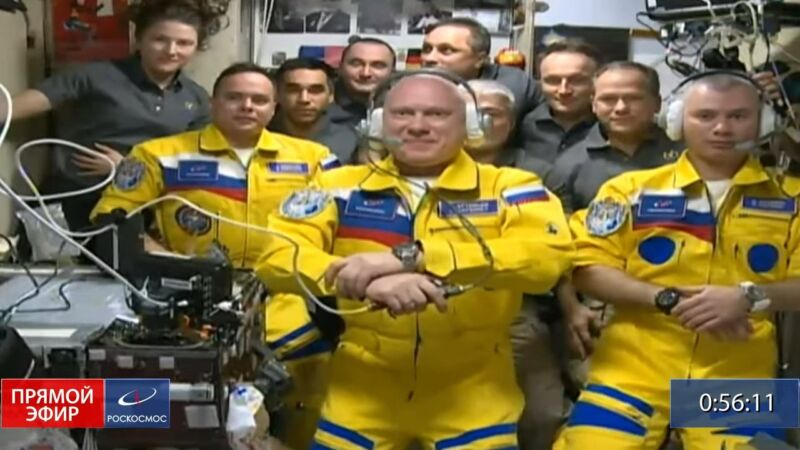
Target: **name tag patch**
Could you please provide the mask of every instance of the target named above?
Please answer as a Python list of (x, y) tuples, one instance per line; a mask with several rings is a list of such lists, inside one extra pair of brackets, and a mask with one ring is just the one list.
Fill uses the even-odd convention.
[(678, 219), (685, 218), (687, 209), (688, 202), (686, 197), (672, 196), (651, 196), (645, 195), (640, 198), (639, 206), (637, 216), (641, 218), (651, 218)]
[(438, 215), (443, 218), (455, 217), (459, 215), (466, 216), (476, 216), (495, 215), (498, 211), (498, 202), (495, 198), (490, 200), (460, 201), (446, 202), (440, 201), (438, 204)]
[(303, 174), (309, 174), (309, 167), (307, 163), (278, 162), (269, 162), (268, 167), (269, 171), (276, 173)]
[(390, 221), (395, 219), (397, 213), (398, 201), (396, 198), (366, 198), (359, 195), (352, 195), (346, 204), (344, 214), (350, 216), (373, 218)]
[(178, 179), (184, 181), (213, 181), (218, 179), (219, 173), (218, 163), (214, 161), (180, 161), (178, 165)]
[(742, 200), (742, 208), (752, 210), (763, 211), (782, 214), (794, 214), (796, 211), (796, 203), (795, 199), (787, 198), (777, 198), (749, 197), (745, 196)]

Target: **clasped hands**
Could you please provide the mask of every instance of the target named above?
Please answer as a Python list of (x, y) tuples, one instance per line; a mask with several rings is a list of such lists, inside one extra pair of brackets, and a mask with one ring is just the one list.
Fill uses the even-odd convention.
[(697, 332), (708, 332), (721, 339), (734, 340), (746, 340), (753, 331), (752, 326), (749, 320), (750, 304), (739, 287), (707, 285), (677, 288), (681, 295), (681, 301), (671, 310), (671, 315), (675, 317), (687, 328)]
[(427, 274), (407, 271), (400, 260), (389, 252), (375, 252), (373, 253), (360, 253), (343, 258), (332, 263), (325, 272), (324, 277), (327, 288), (335, 287), (338, 296), (353, 299), (366, 299), (378, 306), (385, 306), (392, 315), (408, 314), (423, 311), (429, 303), (434, 303), (440, 312), (446, 311), (447, 305), (443, 291), (435, 278)]

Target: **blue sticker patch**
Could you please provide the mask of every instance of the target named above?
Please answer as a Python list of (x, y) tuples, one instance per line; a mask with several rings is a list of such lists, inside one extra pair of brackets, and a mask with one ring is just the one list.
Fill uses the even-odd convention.
[(144, 163), (136, 159), (126, 158), (120, 164), (117, 168), (114, 183), (117, 188), (124, 191), (132, 190), (139, 186), (143, 178), (145, 171), (145, 167)]
[(683, 219), (686, 215), (688, 203), (687, 198), (682, 196), (644, 195), (640, 197), (637, 218), (652, 218), (675, 219)]
[(638, 253), (644, 260), (654, 265), (660, 265), (665, 263), (671, 259), (675, 252), (676, 248), (676, 243), (670, 238), (662, 236), (653, 236), (642, 241), (638, 247)]
[(303, 189), (292, 193), (281, 205), (281, 212), (284, 217), (295, 219), (303, 219), (315, 216), (321, 213), (331, 200), (330, 194), (317, 189)]
[(495, 199), (490, 199), (486, 200), (464, 201), (455, 201), (449, 202), (439, 201), (438, 206), (438, 215), (443, 218), (455, 217), (459, 215), (466, 216), (477, 216), (496, 215), (498, 212), (498, 201)]
[(774, 198), (752, 197), (745, 196), (742, 200), (742, 208), (745, 209), (757, 210), (785, 214), (794, 214), (796, 211), (796, 200), (792, 198)]
[(183, 181), (216, 181), (219, 177), (219, 166), (217, 161), (180, 161), (178, 165), (178, 180)]
[(191, 235), (198, 236), (208, 233), (211, 229), (211, 218), (187, 205), (184, 205), (177, 209), (175, 215), (175, 219), (180, 228), (185, 232)]
[(747, 253), (747, 261), (750, 268), (754, 273), (763, 273), (771, 271), (777, 264), (779, 257), (779, 252), (777, 248), (770, 244), (756, 244), (751, 247)]
[(354, 193), (347, 201), (344, 212), (345, 215), (380, 219), (390, 221), (395, 220), (399, 199), (391, 197), (374, 197), (372, 198)]
[(309, 174), (309, 166), (307, 163), (291, 162), (269, 162), (268, 167), (269, 171), (275, 173), (303, 174)]
[(627, 216), (626, 205), (608, 198), (601, 201), (594, 201), (589, 205), (586, 218), (586, 227), (589, 234), (595, 236), (607, 236), (612, 234), (619, 230), (625, 222)]

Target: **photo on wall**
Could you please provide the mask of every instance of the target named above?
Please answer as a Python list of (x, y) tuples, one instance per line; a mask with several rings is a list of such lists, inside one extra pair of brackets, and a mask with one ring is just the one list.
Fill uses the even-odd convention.
[(423, 34), (428, 27), (437, 23), (441, 20), (452, 17), (453, 13), (453, 0), (407, 0), (406, 4), (405, 15), (407, 18), (407, 34)]
[(630, 30), (624, 28), (578, 27), (563, 25), (539, 26), (534, 28), (534, 44), (535, 52), (539, 52), (552, 43), (567, 38), (573, 38), (582, 40), (594, 46), (601, 57), (600, 64), (630, 59)]
[(304, 33), (304, 22), (305, 16), (301, 2), (290, 0), (273, 0), (272, 13), (267, 30), (271, 33)]
[(349, 34), (351, 27), (351, 16), (347, 8), (349, 2), (338, 0), (319, 0), (314, 8), (304, 18), (306, 33), (338, 33)]
[(359, 33), (369, 34), (398, 35), (401, 33), (403, 4), (403, 0), (357, 0), (358, 7), (357, 28)]
[(465, 17), (473, 19), (484, 25), (492, 35), (509, 35), (511, 31), (512, 21), (512, 10), (508, 8), (501, 9), (499, 8), (488, 9), (484, 8), (459, 8), (457, 4), (453, 12), (453, 17)]

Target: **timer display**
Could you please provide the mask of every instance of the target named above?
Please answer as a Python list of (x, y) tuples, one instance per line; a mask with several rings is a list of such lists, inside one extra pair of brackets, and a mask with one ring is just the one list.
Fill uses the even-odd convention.
[(770, 428), (800, 428), (800, 380), (796, 379), (675, 379), (671, 381), (670, 404), (670, 425), (674, 428), (720, 428), (743, 427)]

